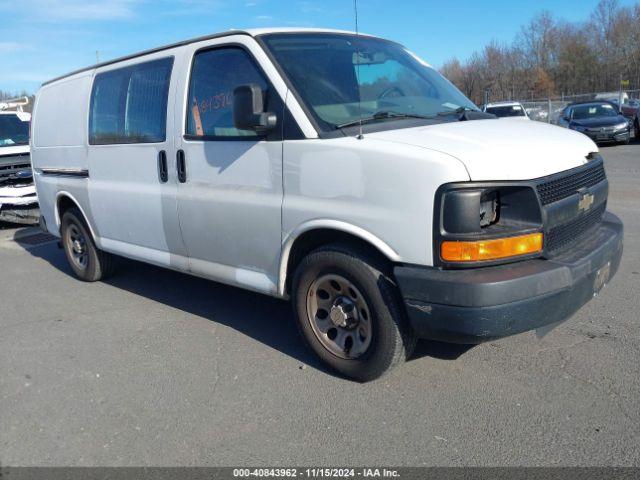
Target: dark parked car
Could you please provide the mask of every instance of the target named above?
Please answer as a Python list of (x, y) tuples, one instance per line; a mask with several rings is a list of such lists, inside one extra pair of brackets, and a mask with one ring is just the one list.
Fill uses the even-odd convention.
[(637, 114), (640, 109), (640, 99), (626, 99), (620, 109), (623, 115), (629, 118), (636, 118)]
[(621, 112), (623, 115), (631, 120), (634, 127), (636, 139), (640, 139), (640, 99), (631, 99), (623, 103), (621, 107)]
[(571, 104), (564, 109), (558, 123), (561, 126), (583, 133), (596, 142), (605, 142), (628, 143), (630, 142), (632, 126), (630, 121), (620, 113), (616, 105), (612, 102), (600, 101), (591, 101)]

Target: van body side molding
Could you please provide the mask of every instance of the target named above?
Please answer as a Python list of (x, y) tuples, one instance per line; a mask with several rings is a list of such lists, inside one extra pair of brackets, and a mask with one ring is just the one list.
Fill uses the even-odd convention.
[(85, 178), (89, 178), (89, 170), (85, 169), (56, 168), (46, 168), (42, 168), (36, 169), (36, 172), (46, 176), (55, 176), (70, 177)]

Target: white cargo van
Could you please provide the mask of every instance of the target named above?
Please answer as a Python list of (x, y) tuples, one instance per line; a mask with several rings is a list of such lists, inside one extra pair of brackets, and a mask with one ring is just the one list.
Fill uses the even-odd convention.
[(230, 32), (187, 41), (87, 68), (44, 84), (36, 97), (31, 148), (44, 229), (60, 237), (71, 267), (81, 280), (96, 282), (112, 272), (112, 254), (128, 257), (292, 301), (301, 335), (323, 360), (344, 375), (363, 381), (374, 379), (411, 354), (418, 337), (473, 344), (553, 324), (569, 317), (598, 292), (617, 271), (622, 252), (622, 224), (606, 210), (608, 187), (603, 161), (594, 142), (579, 133), (537, 122), (504, 122), (484, 113), (433, 68), (399, 44), (373, 37), (333, 31), (277, 29)]

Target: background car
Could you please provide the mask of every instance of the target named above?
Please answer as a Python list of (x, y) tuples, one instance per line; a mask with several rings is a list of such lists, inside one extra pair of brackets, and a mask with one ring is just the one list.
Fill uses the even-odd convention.
[(630, 118), (635, 118), (637, 113), (640, 108), (640, 99), (629, 99), (621, 105), (620, 111), (624, 115)]
[(629, 99), (623, 103), (620, 110), (622, 114), (626, 117), (631, 120), (633, 126), (635, 131), (635, 138), (640, 140), (640, 99)]
[(28, 104), (28, 98), (5, 100), (0, 102), (0, 221), (15, 223), (32, 224), (38, 223), (39, 217), (38, 204), (30, 161), (29, 130), (31, 115), (21, 109)]
[(620, 113), (616, 105), (612, 102), (600, 101), (590, 101), (570, 104), (564, 110), (559, 120), (558, 125), (580, 132), (588, 136), (596, 142), (606, 142), (629, 143), (631, 136), (631, 122)]
[(486, 104), (483, 108), (484, 112), (492, 114), (500, 118), (511, 118), (516, 119), (529, 120), (529, 117), (521, 103), (517, 102), (495, 102)]
[(549, 115), (549, 111), (539, 106), (534, 106), (536, 107), (525, 108), (526, 113), (528, 117), (532, 120), (544, 122), (548, 122)]
[(597, 93), (594, 98), (595, 101), (605, 101), (614, 103), (618, 104), (621, 100), (624, 103), (629, 100), (629, 96), (627, 92), (613, 91), (615, 92), (605, 92)]

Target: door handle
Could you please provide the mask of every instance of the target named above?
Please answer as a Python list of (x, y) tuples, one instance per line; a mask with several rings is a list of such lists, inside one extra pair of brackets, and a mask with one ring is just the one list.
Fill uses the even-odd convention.
[(179, 183), (185, 183), (187, 180), (186, 166), (185, 153), (183, 150), (178, 150), (176, 157), (176, 165)]
[(166, 151), (162, 150), (158, 154), (158, 167), (159, 179), (161, 183), (166, 183), (168, 180), (168, 175), (167, 158)]

